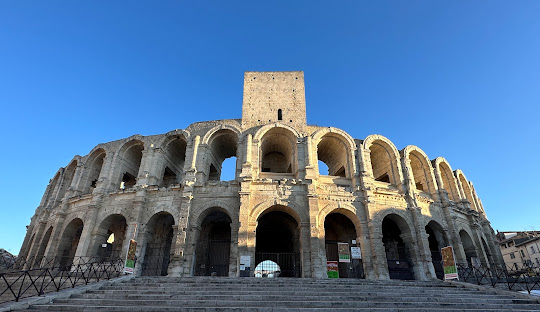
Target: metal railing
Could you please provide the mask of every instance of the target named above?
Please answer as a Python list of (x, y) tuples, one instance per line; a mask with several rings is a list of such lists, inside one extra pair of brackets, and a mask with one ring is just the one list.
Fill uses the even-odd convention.
[(512, 291), (526, 291), (530, 294), (532, 290), (540, 290), (540, 267), (525, 264), (521, 265), (506, 266), (488, 265), (482, 264), (478, 266), (472, 266), (464, 264), (457, 264), (459, 280), (462, 281), (473, 284), (482, 285), (488, 285), (495, 288), (504, 289)]
[[(46, 293), (57, 292), (63, 289), (69, 288), (118, 277), (123, 273), (123, 263), (122, 259), (100, 259), (92, 257), (78, 257), (74, 258), (67, 258), (43, 259), (40, 261), (41, 267), (22, 270), (13, 270), (6, 272), (0, 273), (0, 303), (12, 301), (18, 301), (24, 298), (43, 295)], [(42, 265), (47, 263), (47, 267)]]

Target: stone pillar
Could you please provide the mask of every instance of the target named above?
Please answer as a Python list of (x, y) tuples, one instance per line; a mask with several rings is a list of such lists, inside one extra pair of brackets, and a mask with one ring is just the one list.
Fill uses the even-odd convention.
[[(240, 206), (238, 220), (239, 220), (238, 227), (238, 241), (237, 245), (238, 255), (237, 253), (238, 258), (245, 256), (251, 256), (251, 273), (254, 271), (255, 265), (254, 242), (252, 242), (254, 234), (252, 231), (256, 230), (256, 223), (254, 228), (250, 224), (249, 215), (251, 207), (250, 202), (250, 187), (249, 182), (241, 182), (241, 191), (239, 192), (240, 200)], [(240, 273), (238, 268), (237, 275), (238, 277)]]
[(181, 276), (181, 263), (182, 251), (181, 246), (177, 243), (182, 239), (180, 232), (183, 230), (176, 224), (172, 225), (173, 231), (173, 235), (172, 242), (171, 246), (172, 252), (170, 263), (168, 269), (168, 275), (173, 276)]
[(236, 277), (238, 274), (239, 259), (238, 252), (238, 240), (239, 224), (237, 221), (233, 220), (231, 224), (231, 235), (230, 252), (229, 273), (229, 277)]
[(487, 254), (484, 248), (482, 241), (481, 234), (480, 234), (482, 230), (480, 224), (479, 224), (475, 222), (471, 224), (472, 236), (473, 241), (476, 246), (477, 255), (479, 258), (482, 264), (489, 266), (489, 262), (487, 258)]
[[(371, 220), (368, 226), (371, 241), (372, 259), (374, 271), (375, 279), (380, 280), (389, 280), (390, 278), (386, 256), (385, 248), (382, 242), (382, 230), (380, 227), (383, 225), (374, 226)], [(367, 274), (366, 278), (370, 279), (371, 274)]]
[(310, 247), (310, 253), (309, 253), (311, 269), (311, 277), (316, 278), (323, 278), (327, 277), (326, 270), (326, 256), (324, 231), (324, 227), (321, 229), (318, 228), (317, 220), (317, 216), (319, 212), (318, 197), (316, 194), (314, 185), (310, 184), (308, 186), (309, 193), (307, 199), (309, 210), (310, 224), (306, 225), (309, 227), (309, 236), (308, 238)]
[[(23, 269), (25, 263), (29, 253), (29, 249), (31, 248), (33, 243), (32, 236), (33, 231), (34, 227), (34, 222), (31, 222), (29, 226), (27, 226), (27, 231), (22, 245), (17, 258), (15, 268), (18, 269)], [(35, 240), (35, 235), (34, 238)]]
[(35, 258), (41, 242), (47, 223), (46, 221), (39, 221), (38, 224), (38, 229), (35, 235), (33, 243), (29, 250), (25, 265), (24, 264), (24, 269), (30, 269), (36, 259)]
[(90, 204), (88, 208), (84, 219), (85, 221), (75, 256), (77, 258), (85, 256), (86, 257), (95, 257), (98, 249), (97, 245), (100, 242), (96, 242), (96, 234), (95, 230), (97, 219), (99, 212), (101, 206), (97, 203), (100, 201), (96, 197), (96, 201), (92, 204)]
[(501, 252), (498, 242), (495, 237), (495, 234), (492, 229), (489, 223), (489, 221), (485, 220), (483, 220), (481, 224), (486, 238), (488, 240), (487, 243), (491, 249), (491, 253), (494, 264), (498, 266), (504, 267), (505, 265)]
[(188, 234), (187, 242), (184, 249), (184, 261), (183, 276), (194, 276), (198, 270), (196, 267), (197, 263), (197, 244), (200, 238), (201, 229), (202, 229), (200, 225), (193, 225), (189, 227)]
[(301, 259), (302, 267), (302, 272), (301, 277), (314, 277), (312, 274), (312, 264), (311, 259), (312, 249), (318, 249), (318, 244), (315, 246), (311, 246), (311, 231), (309, 222), (301, 222), (299, 226), (300, 232)]
[(45, 259), (51, 259), (56, 258), (54, 262), (55, 264), (59, 262), (62, 255), (57, 253), (59, 252), (58, 248), (61, 240), (61, 235), (65, 225), (65, 218), (67, 214), (65, 212), (67, 204), (63, 204), (59, 212), (56, 213), (56, 219), (51, 236), (49, 246), (45, 253)]
[(196, 165), (198, 149), (199, 148), (200, 136), (196, 136), (194, 140), (193, 147), (193, 151), (191, 163), (190, 169), (196, 169)]
[(148, 150), (147, 149), (143, 150), (143, 159), (141, 162), (141, 167), (139, 175), (140, 179), (137, 183), (141, 185), (159, 185), (162, 178), (162, 163), (161, 158), (165, 157), (162, 149), (154, 147), (154, 144), (151, 144)]
[[(307, 139), (306, 148), (306, 161), (307, 163), (305, 168), (306, 170), (305, 179), (310, 179), (312, 180), (317, 178), (319, 172), (318, 169), (318, 164), (314, 164), (316, 163), (313, 159), (314, 150), (313, 147), (312, 137), (308, 134), (306, 141)], [(325, 271), (326, 269), (326, 263), (325, 265)]]
[(424, 281), (427, 280), (424, 264), (419, 253), (418, 246), (415, 240), (415, 235), (412, 233), (401, 232), (400, 236), (409, 252), (410, 257), (413, 265), (413, 269), (416, 280), (420, 280)]
[[(190, 217), (192, 194), (192, 186), (194, 177), (191, 175), (191, 179), (185, 181), (187, 185), (184, 190), (181, 203), (179, 205), (179, 218), (176, 230), (173, 225), (174, 232), (173, 241), (171, 247), (175, 250), (172, 254), (171, 260), (169, 265), (168, 274), (172, 276), (189, 276), (191, 273), (189, 266), (191, 265), (191, 259), (188, 258), (187, 254), (189, 250), (188, 241), (188, 232), (190, 229)], [(187, 265), (186, 262), (190, 262)]]
[[(145, 224), (144, 227), (142, 224), (137, 230), (138, 234), (137, 235), (137, 249), (136, 253), (137, 257), (137, 260), (135, 264), (134, 275), (137, 276), (141, 276), (143, 272), (142, 273), (144, 263), (146, 259), (145, 259), (147, 248), (149, 242), (152, 238), (153, 231)], [(174, 231), (173, 233), (173, 241), (174, 239)], [(173, 225), (174, 230), (175, 225)]]
[(85, 185), (82, 185), (82, 178), (85, 167), (83, 165), (80, 161), (77, 162), (77, 166), (76, 168), (73, 176), (71, 185), (68, 190), (71, 194), (66, 198), (69, 198), (73, 196), (77, 196), (82, 194), (82, 189)]

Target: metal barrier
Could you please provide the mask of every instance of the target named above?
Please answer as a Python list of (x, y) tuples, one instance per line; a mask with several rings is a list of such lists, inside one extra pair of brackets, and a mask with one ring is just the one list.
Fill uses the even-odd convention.
[(467, 264), (457, 264), (459, 280), (462, 281), (473, 284), (482, 285), (488, 285), (495, 288), (506, 289), (512, 291), (526, 291), (530, 294), (532, 290), (540, 290), (540, 268), (538, 267), (527, 265), (515, 265), (511, 267), (507, 266), (487, 265), (483, 265), (471, 266)]
[(43, 264), (53, 264), (46, 267), (42, 267), (23, 270), (13, 270), (8, 272), (0, 273), (0, 303), (12, 301), (18, 301), (24, 298), (43, 295), (44, 293), (56, 292), (64, 289), (118, 277), (123, 273), (123, 263), (122, 259), (97, 259), (93, 257), (79, 257), (66, 259), (62, 258), (48, 259), (50, 260), (43, 259), (38, 263)]

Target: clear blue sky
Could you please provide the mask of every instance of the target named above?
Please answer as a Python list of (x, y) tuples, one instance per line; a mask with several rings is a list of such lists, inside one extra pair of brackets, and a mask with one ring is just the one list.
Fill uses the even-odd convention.
[(392, 140), (399, 150), (410, 144), (419, 146), (430, 158), (445, 157), (454, 169), (462, 169), (475, 186), (494, 228), (501, 230), (540, 229), (540, 173), (538, 157), (540, 150), (540, 1), (491, 1), (268, 1), (265, 5), (258, 1), (0, 1), (0, 126), (2, 177), (0, 188), (0, 247), (17, 254), (25, 234), (25, 228), (39, 203), (48, 182), (59, 168), (67, 165), (74, 155), (86, 155), (95, 145), (137, 134), (147, 135), (164, 133), (200, 121), (241, 117), (243, 71), (305, 71), (308, 124), (339, 127), (361, 140), (370, 134), (381, 134)]

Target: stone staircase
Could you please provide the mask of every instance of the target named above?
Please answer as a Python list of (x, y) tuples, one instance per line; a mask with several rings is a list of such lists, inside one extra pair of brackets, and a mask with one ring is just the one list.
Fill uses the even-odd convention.
[(376, 281), (336, 279), (304, 279), (282, 278), (269, 279), (253, 278), (228, 278), (206, 277), (184, 278), (160, 277), (139, 277), (128, 281), (106, 286), (64, 299), (57, 299), (51, 304), (30, 306), (29, 311), (124, 311), (128, 312), (143, 311), (334, 311), (377, 311), (381, 312), (400, 311), (417, 311), (421, 312), (436, 311), (472, 311), (477, 312), (500, 311), (540, 311), (540, 305), (537, 300), (516, 294), (487, 289), (483, 290), (437, 281), (429, 282), (407, 281)]

